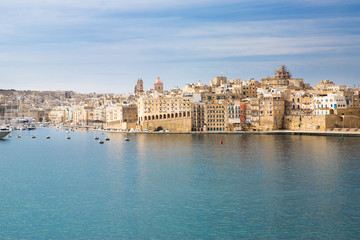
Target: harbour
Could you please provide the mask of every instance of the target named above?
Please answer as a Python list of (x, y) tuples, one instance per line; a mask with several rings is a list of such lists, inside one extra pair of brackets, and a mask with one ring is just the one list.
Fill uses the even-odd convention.
[[(360, 139), (318, 136), (288, 135), (224, 134), (156, 134), (106, 133), (87, 131), (57, 131), (53, 128), (39, 128), (34, 131), (22, 131), (21, 138), (6, 138), (0, 141), (2, 156), (0, 160), (0, 194), (2, 218), (0, 238), (57, 239), (240, 239), (246, 238), (277, 239), (354, 239), (360, 234), (358, 224), (360, 217), (358, 209), (360, 164), (358, 150)], [(101, 144), (94, 140), (95, 135), (103, 140), (110, 139)], [(12, 136), (18, 135), (18, 131), (13, 131)]]

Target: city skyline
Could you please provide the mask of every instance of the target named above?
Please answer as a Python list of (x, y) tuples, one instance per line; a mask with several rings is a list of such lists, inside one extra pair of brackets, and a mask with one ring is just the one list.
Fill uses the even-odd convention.
[(272, 76), (274, 70), (284, 63), (295, 77), (301, 78), (312, 85), (324, 79), (328, 79), (338, 84), (358, 87), (360, 80), (360, 28), (360, 4), (356, 1), (318, 1), (314, 3), (310, 1), (273, 1), (269, 4), (265, 1), (224, 1), (170, 2), (161, 0), (153, 1), (134, 1), (130, 3), (123, 1), (46, 1), (38, 0), (29, 2), (20, 0), (15, 2), (0, 3), (0, 33), (1, 45), (0, 82), (1, 88), (25, 90), (72, 90), (80, 92), (93, 92), (132, 93), (137, 79), (141, 77), (144, 81), (144, 89), (151, 89), (158, 75), (164, 83), (165, 90), (178, 86), (182, 88), (185, 84), (199, 81), (207, 83), (214, 77), (222, 74), (229, 78), (239, 78), (243, 80)]

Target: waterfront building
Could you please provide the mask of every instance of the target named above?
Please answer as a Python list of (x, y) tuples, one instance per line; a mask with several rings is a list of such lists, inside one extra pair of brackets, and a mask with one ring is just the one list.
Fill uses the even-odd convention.
[(251, 98), (248, 102), (247, 100), (246, 109), (247, 114), (246, 116), (247, 122), (250, 123), (256, 128), (259, 126), (260, 107), (260, 100), (257, 98)]
[(123, 103), (110, 106), (106, 108), (106, 127), (109, 129), (124, 129), (130, 130), (131, 128), (135, 129), (138, 118), (138, 113), (137, 104), (124, 101)]
[(260, 98), (260, 114), (259, 123), (260, 129), (265, 130), (274, 130), (281, 129), (283, 128), (283, 124), (285, 112), (285, 101), (281, 95), (277, 94), (278, 95), (272, 94), (274, 95), (266, 96), (266, 95)]
[(138, 123), (142, 129), (157, 130), (185, 131), (191, 131), (192, 126), (191, 117), (191, 103), (195, 98), (200, 99), (200, 95), (195, 95), (187, 94), (181, 95), (169, 94), (167, 95), (156, 93), (144, 96), (140, 96), (137, 103), (138, 105)]
[(343, 96), (336, 94), (320, 94), (315, 96), (314, 97), (314, 114), (317, 115), (323, 115), (334, 114), (336, 110), (340, 109), (346, 109), (347, 107), (345, 96)]
[(210, 132), (215, 131), (226, 131), (225, 126), (225, 119), (226, 115), (225, 113), (226, 107), (226, 103), (223, 99), (219, 101), (215, 101), (207, 102), (205, 106), (205, 118), (206, 130)]
[(192, 127), (192, 131), (200, 131), (198, 132), (206, 131), (206, 124), (205, 120), (206, 116), (206, 111), (205, 113), (206, 106), (205, 102), (200, 101), (198, 102), (193, 102), (191, 105), (191, 109), (192, 109), (191, 113)]
[(243, 102), (239, 100), (236, 100), (232, 102), (228, 102), (227, 109), (227, 114), (226, 129), (229, 131), (238, 131), (242, 130), (242, 125), (245, 124), (246, 120), (246, 102)]
[(65, 122), (65, 109), (60, 108), (58, 109), (54, 109), (50, 111), (48, 117), (49, 115), (49, 120), (52, 122), (57, 123), (61, 123)]

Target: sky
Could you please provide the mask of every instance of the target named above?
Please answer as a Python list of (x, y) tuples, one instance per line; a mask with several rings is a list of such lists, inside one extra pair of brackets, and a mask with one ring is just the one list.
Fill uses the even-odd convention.
[(252, 78), (260, 81), (263, 77), (273, 76), (274, 70), (283, 64), (287, 66), (294, 78), (302, 78), (312, 86), (324, 79), (329, 79), (339, 85), (360, 86), (360, 1), (356, 0), (218, 0), (87, 0), (0, 0), (0, 89), (35, 90), (72, 90), (83, 93), (95, 92), (100, 93), (128, 93), (133, 92), (137, 79), (142, 77), (145, 89), (151, 89), (158, 75), (163, 82), (165, 90), (177, 87), (183, 88), (185, 84), (200, 81), (208, 84), (213, 77), (221, 75), (244, 80)]

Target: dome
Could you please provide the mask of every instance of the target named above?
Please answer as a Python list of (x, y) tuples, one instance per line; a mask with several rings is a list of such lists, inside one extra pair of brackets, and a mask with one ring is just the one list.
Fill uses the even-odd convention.
[(163, 84), (162, 81), (161, 81), (159, 76), (158, 75), (156, 82), (155, 80), (155, 84)]

